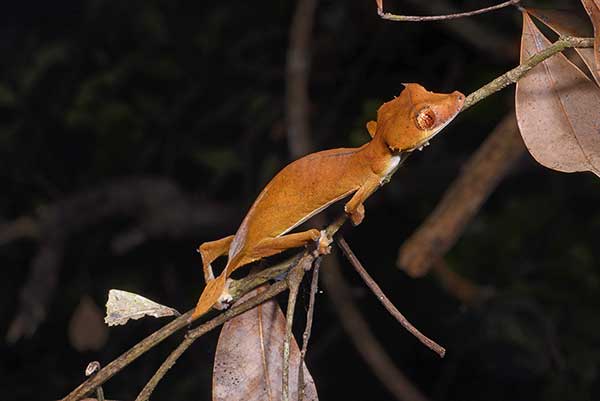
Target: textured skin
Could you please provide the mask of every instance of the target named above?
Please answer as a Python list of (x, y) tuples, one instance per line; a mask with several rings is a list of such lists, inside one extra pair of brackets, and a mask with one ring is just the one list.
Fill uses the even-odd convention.
[[(398, 153), (412, 151), (420, 147), (456, 116), (463, 104), (464, 96), (458, 92), (447, 94), (433, 94), (417, 84), (407, 84), (400, 96), (382, 105), (378, 111), (378, 123), (370, 122), (367, 127), (373, 139), (362, 147), (333, 149), (310, 154), (289, 164), (270, 181), (257, 198), (234, 236), (202, 244), (199, 249), (202, 255), (207, 285), (200, 298), (192, 319), (199, 317), (221, 300), (228, 300), (226, 281), (233, 271), (249, 263), (294, 247), (302, 246), (319, 238), (320, 230), (312, 229), (301, 233), (287, 234), (292, 229), (336, 201), (353, 194), (345, 209), (355, 225), (360, 223), (364, 214), (363, 202), (373, 193), (398, 162)], [(416, 114), (426, 107), (435, 113), (435, 125), (428, 130), (419, 129), (415, 124)], [(213, 281), (210, 263), (217, 257), (228, 253), (228, 262), (223, 272)]]

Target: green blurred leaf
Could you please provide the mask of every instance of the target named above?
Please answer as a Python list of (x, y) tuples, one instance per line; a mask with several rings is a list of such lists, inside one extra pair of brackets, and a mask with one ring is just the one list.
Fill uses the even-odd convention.
[(16, 97), (13, 91), (8, 87), (2, 84), (0, 84), (0, 107), (3, 107), (10, 108), (14, 106), (16, 102)]
[(204, 165), (212, 169), (217, 173), (222, 174), (230, 172), (233, 170), (238, 170), (241, 165), (238, 158), (233, 149), (227, 148), (208, 148), (199, 150), (194, 153), (194, 159)]

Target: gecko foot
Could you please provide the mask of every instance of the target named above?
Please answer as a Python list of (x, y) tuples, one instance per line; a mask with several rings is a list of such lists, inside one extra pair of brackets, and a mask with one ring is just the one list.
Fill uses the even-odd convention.
[(226, 309), (230, 306), (233, 301), (233, 298), (229, 291), (229, 285), (232, 280), (231, 279), (227, 279), (224, 289), (217, 301), (213, 306), (213, 308), (220, 310), (222, 310)]
[(317, 240), (318, 242), (316, 251), (316, 256), (318, 256), (331, 253), (331, 248), (330, 244), (332, 243), (332, 239), (330, 238), (325, 230), (321, 230), (319, 239)]

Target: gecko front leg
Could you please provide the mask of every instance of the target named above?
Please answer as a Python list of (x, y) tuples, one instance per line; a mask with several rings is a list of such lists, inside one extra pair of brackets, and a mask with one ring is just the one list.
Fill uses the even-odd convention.
[(363, 203), (378, 187), (380, 184), (380, 179), (377, 175), (373, 175), (365, 182), (346, 204), (344, 208), (345, 212), (349, 215), (353, 225), (356, 226), (360, 224), (364, 218), (365, 212)]

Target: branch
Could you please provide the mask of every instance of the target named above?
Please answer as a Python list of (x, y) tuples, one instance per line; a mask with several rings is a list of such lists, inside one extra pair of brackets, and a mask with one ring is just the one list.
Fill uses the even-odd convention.
[(297, 158), (310, 152), (311, 147), (309, 132), (309, 110), (308, 77), (310, 66), (310, 46), (314, 21), (314, 14), (318, 0), (299, 0), (292, 22), (290, 33), (290, 40), (286, 63), (286, 102), (288, 145), (293, 158)]
[(436, 262), (433, 263), (432, 270), (436, 278), (443, 288), (451, 295), (465, 305), (476, 305), (488, 300), (493, 296), (495, 291), (491, 287), (485, 286), (481, 286), (460, 275), (449, 267), (443, 258), (439, 258)]
[(413, 16), (397, 15), (383, 12), (382, 4), (382, 0), (378, 0), (378, 14), (382, 19), (400, 22), (417, 22), (436, 21), (456, 19), (485, 13), (520, 3), (520, 0), (510, 0), (500, 4), (467, 12), (457, 13), (444, 15), (428, 16)]
[[(62, 401), (76, 401), (92, 391), (98, 386), (104, 383), (139, 357), (160, 343), (165, 339), (177, 331), (189, 325), (188, 320), (194, 310), (190, 310), (181, 316), (172, 321), (144, 339), (103, 368), (92, 377), (88, 379), (66, 396)], [(300, 258), (296, 256), (261, 272), (261, 274), (251, 275), (243, 279), (238, 280), (231, 283), (230, 291), (234, 301), (239, 299), (243, 295), (262, 284), (281, 275), (298, 262)]]
[(444, 357), (445, 353), (445, 349), (435, 342), (423, 334), (410, 323), (404, 316), (391, 302), (376, 283), (366, 271), (349, 246), (343, 237), (339, 237), (336, 242), (340, 247), (347, 258), (368, 286), (392, 316), (408, 331), (412, 334), (422, 343), (433, 351), (437, 353), (440, 357)]
[[(75, 401), (80, 399), (100, 385), (105, 382), (144, 353), (181, 328), (187, 326), (187, 320), (193, 311), (189, 311), (146, 338), (106, 366), (93, 377), (87, 380), (65, 397), (62, 401)], [(569, 47), (593, 47), (593, 38), (579, 38), (565, 37), (556, 42), (550, 47), (528, 59), (523, 65), (518, 67), (470, 95), (463, 110), (473, 105), (477, 102), (516, 81), (535, 65), (554, 54)], [(282, 264), (268, 270), (261, 275), (254, 275), (238, 281), (231, 286), (231, 292), (235, 300), (258, 285), (281, 274)], [(338, 219), (328, 226), (326, 230), (331, 238), (346, 221), (347, 216), (341, 215)], [(207, 330), (207, 323), (190, 332), (190, 334), (199, 332), (195, 330)], [(209, 323), (231, 315), (225, 315), (234, 308), (218, 316)], [(509, 80), (506, 84), (496, 84), (496, 81), (502, 81)], [(284, 263), (290, 265), (294, 260), (289, 260)], [(273, 286), (281, 285), (282, 281)], [(266, 291), (259, 295), (265, 295)], [(286, 289), (281, 287), (281, 291)]]
[(16, 315), (9, 328), (6, 337), (8, 342), (14, 342), (23, 337), (30, 337), (45, 319), (48, 306), (51, 302), (59, 275), (66, 241), (75, 234), (85, 228), (98, 223), (110, 217), (122, 215), (131, 216), (144, 223), (142, 234), (180, 235), (186, 231), (190, 232), (199, 227), (222, 225), (231, 214), (229, 209), (216, 204), (205, 204), (200, 207), (168, 179), (141, 176), (119, 179), (92, 189), (77, 192), (58, 202), (44, 207), (37, 216), (20, 218), (13, 223), (0, 226), (0, 244), (15, 240), (27, 234), (32, 235), (37, 231), (40, 242), (36, 255), (32, 259), (28, 277), (19, 294), (19, 305)]
[(4, 223), (0, 224), (0, 246), (23, 238), (38, 238), (40, 234), (40, 228), (38, 222), (33, 218), (29, 216), (22, 216), (9, 223)]
[[(194, 310), (190, 310), (146, 338), (106, 366), (94, 376), (81, 384), (61, 401), (77, 401), (113, 376), (147, 351), (157, 345), (175, 332), (188, 325), (188, 319)], [(230, 292), (234, 302), (250, 291), (270, 280), (277, 278), (294, 266), (307, 262), (302, 260), (305, 256), (304, 251), (291, 258), (256, 274), (252, 274), (245, 278), (233, 281), (230, 285)], [(328, 236), (332, 237), (341, 227), (348, 217), (344, 214), (339, 217), (325, 229)], [(187, 333), (196, 339), (200, 329), (206, 326), (205, 324)], [(212, 320), (219, 319), (230, 311), (225, 311)], [(310, 259), (315, 257), (309, 253)], [(264, 295), (267, 291), (259, 295)]]
[(593, 47), (594, 39), (578, 37), (564, 36), (548, 47), (532, 56), (518, 66), (509, 71), (467, 96), (461, 112), (466, 110), (485, 98), (506, 87), (511, 84), (515, 83), (529, 71), (537, 65), (548, 58), (568, 48), (583, 47)]

